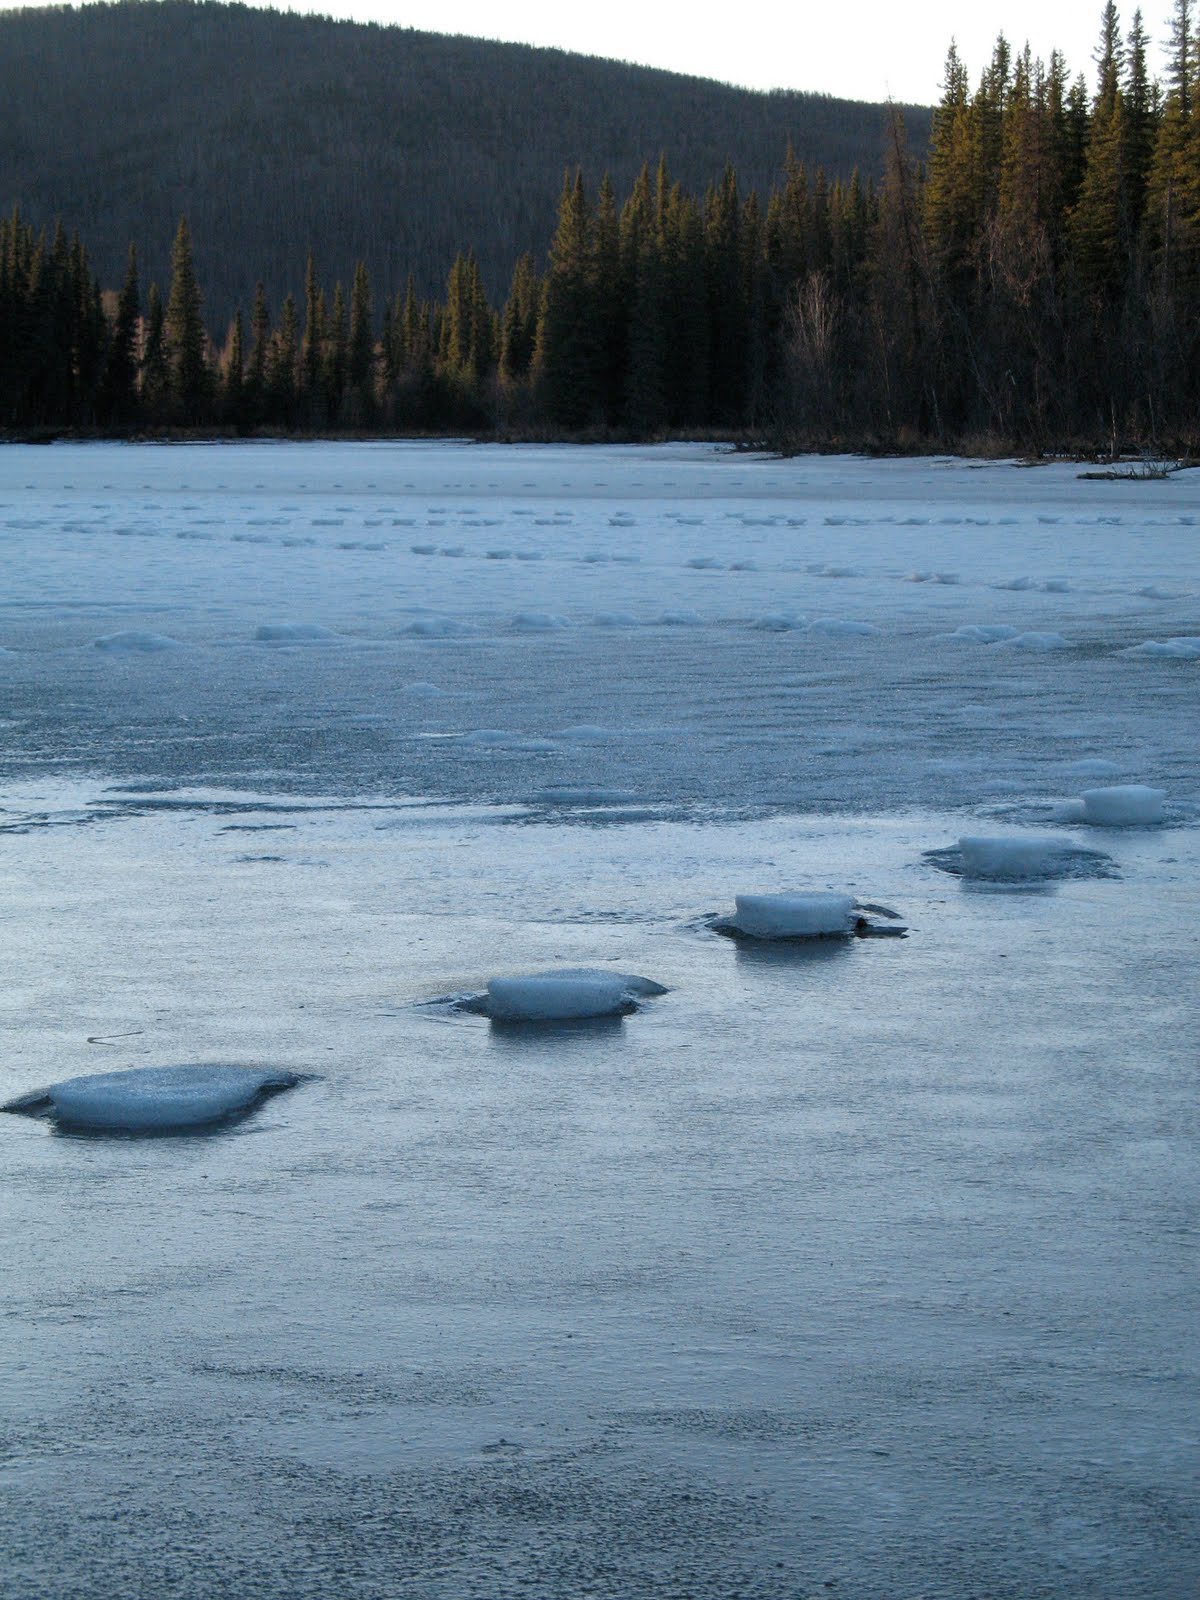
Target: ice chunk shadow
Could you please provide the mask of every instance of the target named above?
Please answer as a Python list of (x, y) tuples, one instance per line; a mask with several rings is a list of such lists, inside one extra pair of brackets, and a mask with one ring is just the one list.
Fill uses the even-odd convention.
[(309, 1076), (284, 1069), (270, 1069), (228, 1065), (189, 1064), (82, 1075), (21, 1096), (0, 1106), (0, 1112), (33, 1116), (51, 1121), (57, 1133), (110, 1138), (197, 1136), (224, 1131), (252, 1116), (267, 1099), (299, 1085)]

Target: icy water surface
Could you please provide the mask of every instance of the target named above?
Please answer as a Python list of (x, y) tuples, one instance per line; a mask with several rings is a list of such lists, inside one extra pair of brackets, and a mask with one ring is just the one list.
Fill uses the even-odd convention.
[[(746, 459), (708, 451), (274, 445), (215, 448), (61, 447), (0, 452), (0, 827), (5, 985), (0, 1101), (82, 1073), (209, 1061), (300, 1073), (301, 1084), (232, 1127), (192, 1137), (84, 1138), (22, 1116), (0, 1117), (6, 1269), (0, 1284), (0, 1586), (6, 1597), (505, 1597), (744, 1600), (1173, 1600), (1194, 1595), (1200, 1564), (1196, 1503), (1197, 658), (1128, 651), (1200, 636), (1199, 496), (1190, 474), (1159, 484), (1078, 483), (1069, 467)], [(625, 1018), (547, 1028), (499, 1026), (423, 1002), (560, 964), (645, 974), (670, 990)], [(719, 938), (707, 925), (737, 892), (839, 890), (901, 911), (909, 938), (784, 945)], [(960, 837), (1042, 831), (1101, 866), (1017, 884), (971, 882), (940, 869)], [(1166, 825), (1113, 831), (1077, 825), (1069, 801), (1105, 782), (1165, 789)]]

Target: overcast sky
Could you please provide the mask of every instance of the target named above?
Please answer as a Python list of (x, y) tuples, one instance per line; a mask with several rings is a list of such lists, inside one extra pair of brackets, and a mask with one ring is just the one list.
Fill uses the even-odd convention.
[[(306, 10), (425, 29), (549, 45), (648, 64), (764, 89), (778, 87), (820, 91), (866, 99), (931, 103), (938, 97), (947, 44), (954, 36), (974, 81), (1001, 27), (1016, 48), (1028, 41), (1043, 58), (1056, 46), (1065, 52), (1072, 72), (1084, 71), (1090, 81), (1102, 0), (921, 0), (907, 6), (899, 0), (821, 0), (735, 0), (666, 4), (653, 0), (604, 0), (601, 4), (571, 5), (559, 0), (457, 0), (294, 0), (279, 9)], [(1145, 0), (1144, 21), (1154, 43), (1151, 68), (1159, 73), (1171, 0)], [(1121, 6), (1122, 24), (1127, 29), (1134, 7)], [(14, 0), (0, 0), (2, 10)]]

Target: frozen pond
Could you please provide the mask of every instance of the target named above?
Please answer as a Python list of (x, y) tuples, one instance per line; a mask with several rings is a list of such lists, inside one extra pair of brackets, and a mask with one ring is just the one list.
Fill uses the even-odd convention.
[[(261, 1067), (302, 1081), (231, 1127), (186, 1137), (86, 1137), (25, 1116), (0, 1117), (6, 1268), (0, 1287), (0, 1589), (6, 1598), (347, 1600), (658, 1600), (1186, 1600), (1198, 1582), (1195, 1266), (1200, 820), (1200, 475), (1142, 484), (1078, 482), (1073, 467), (759, 459), (709, 450), (285, 445), (7, 448), (0, 454), (0, 803), (5, 991), (0, 1102), (85, 1073), (208, 1062)], [(425, 1002), (560, 965), (644, 974), (669, 990), (628, 1015), (546, 1027), (508, 1026)], [(910, 937), (789, 944), (722, 938), (708, 924), (741, 894), (831, 890), (900, 910)], [(1086, 869), (1010, 883), (956, 876), (959, 839), (1045, 838)], [(1082, 793), (1145, 784), (1166, 793), (1163, 825), (1106, 829), (1080, 822)]]

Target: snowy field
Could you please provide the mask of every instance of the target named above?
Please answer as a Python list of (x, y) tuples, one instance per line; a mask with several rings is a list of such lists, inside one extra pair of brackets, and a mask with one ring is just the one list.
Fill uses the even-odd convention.
[[(1147, 483), (1079, 482), (1074, 467), (836, 459), (778, 462), (703, 449), (268, 444), (218, 447), (14, 446), (0, 451), (0, 826), (4, 975), (0, 1103), (87, 1074), (202, 1064), (259, 1069), (272, 1098), (216, 1131), (137, 1138), (69, 1130), (37, 1116), (0, 1116), (0, 1590), (7, 1600), (326, 1600), (733, 1600), (1191, 1600), (1200, 1579), (1195, 1261), (1200, 821), (1200, 473)], [(510, 1025), (449, 1003), (500, 978), (566, 966), (640, 975), (666, 987), (586, 1022)], [(827, 890), (899, 912), (909, 937), (794, 941), (724, 937), (711, 925), (743, 896)]]

